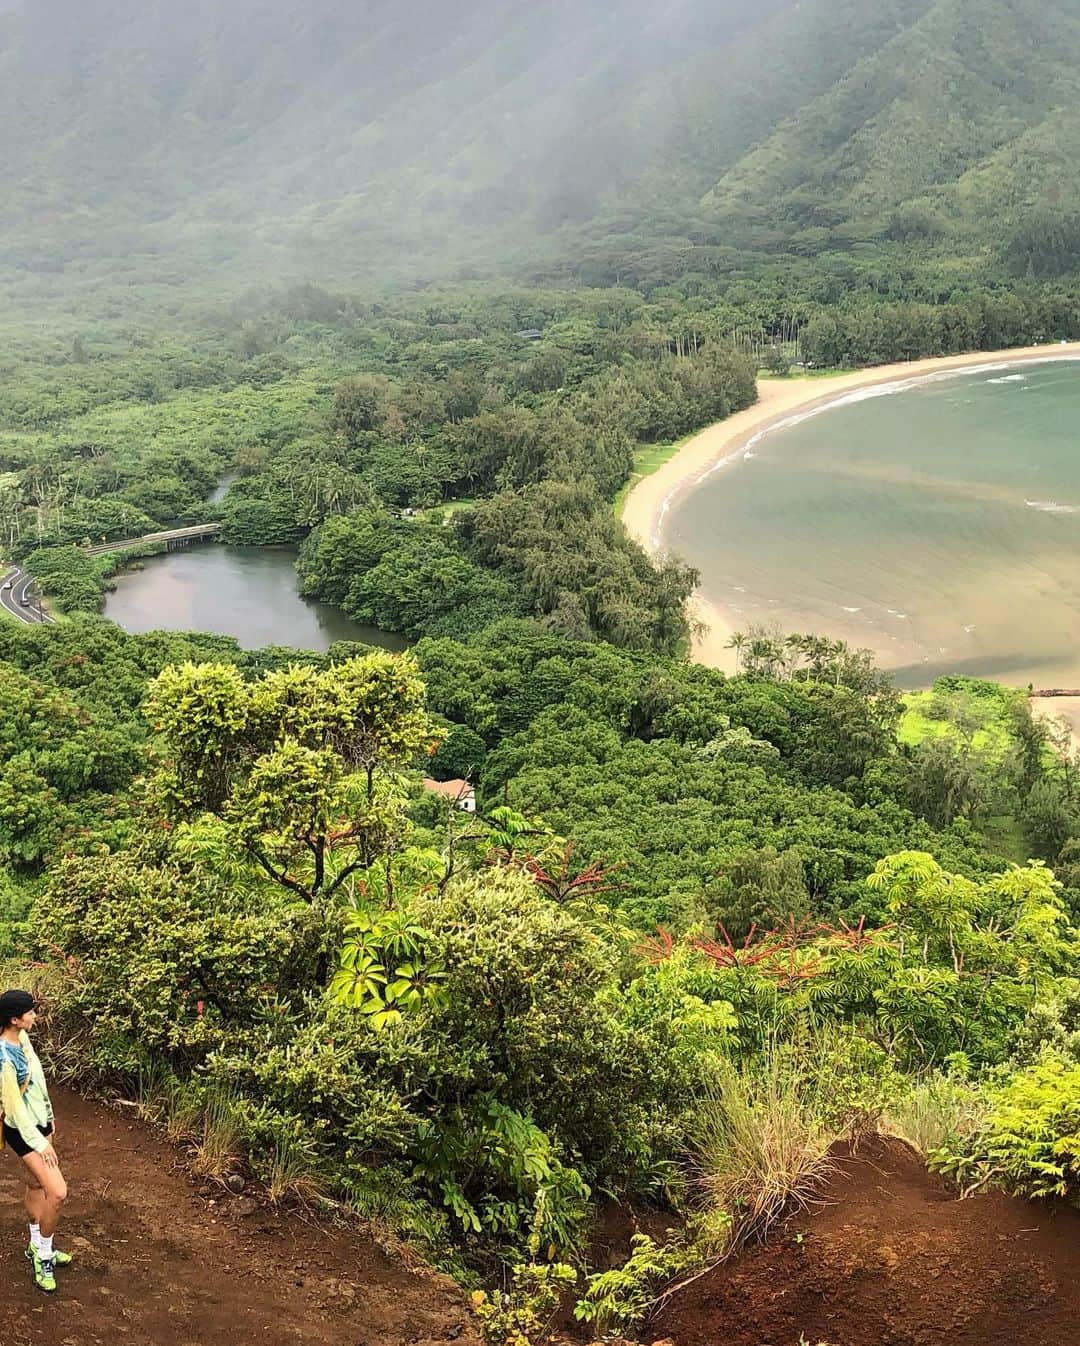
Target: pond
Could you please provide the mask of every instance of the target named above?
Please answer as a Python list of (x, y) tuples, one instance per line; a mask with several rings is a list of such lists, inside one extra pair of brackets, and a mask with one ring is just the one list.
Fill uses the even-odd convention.
[(294, 565), (297, 553), (291, 548), (232, 547), (211, 543), (145, 559), (141, 569), (117, 577), (117, 588), (106, 596), (104, 615), (130, 632), (157, 630), (202, 631), (235, 637), (244, 648), (254, 649), (273, 644), (325, 652), (334, 641), (357, 641), (394, 650), (407, 648), (404, 637), (353, 622), (336, 608), (300, 597)]

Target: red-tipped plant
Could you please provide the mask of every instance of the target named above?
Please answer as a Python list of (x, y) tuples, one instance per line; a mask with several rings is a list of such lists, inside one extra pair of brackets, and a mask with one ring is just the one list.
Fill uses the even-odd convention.
[(635, 947), (634, 952), (650, 964), (656, 965), (665, 961), (671, 957), (674, 951), (675, 942), (673, 935), (658, 924), (656, 935), (643, 938)]
[(569, 842), (555, 864), (546, 865), (537, 856), (527, 856), (524, 861), (524, 867), (538, 885), (552, 901), (564, 903), (576, 897), (595, 896), (611, 891), (617, 886), (609, 881), (617, 866), (605, 868), (600, 862), (594, 862), (577, 873), (572, 873), (571, 862), (573, 844)]

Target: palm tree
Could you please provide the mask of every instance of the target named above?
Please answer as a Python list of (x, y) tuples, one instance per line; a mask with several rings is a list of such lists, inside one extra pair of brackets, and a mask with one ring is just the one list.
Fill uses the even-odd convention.
[(784, 637), (783, 645), (786, 651), (785, 668), (789, 680), (793, 680), (800, 661), (807, 651), (807, 638), (797, 633), (793, 633)]
[(782, 662), (783, 652), (778, 642), (766, 635), (760, 635), (750, 641), (748, 650), (751, 666), (755, 674), (775, 680), (777, 665)]
[(735, 651), (736, 663), (736, 676), (740, 673), (741, 669), (742, 653), (748, 642), (748, 637), (743, 632), (733, 632), (725, 644), (725, 648), (732, 649)]
[(845, 660), (850, 652), (847, 642), (843, 638), (834, 642), (830, 652), (834, 661), (834, 669), (835, 685), (839, 686), (843, 675)]

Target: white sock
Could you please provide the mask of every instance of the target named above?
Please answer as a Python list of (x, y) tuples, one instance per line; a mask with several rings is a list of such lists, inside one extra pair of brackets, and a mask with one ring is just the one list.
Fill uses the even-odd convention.
[(49, 1236), (39, 1235), (38, 1251), (39, 1257), (43, 1260), (50, 1260), (53, 1255), (53, 1237)]
[(35, 1248), (39, 1247), (40, 1239), (40, 1225), (34, 1221), (29, 1224), (30, 1240), (31, 1245)]

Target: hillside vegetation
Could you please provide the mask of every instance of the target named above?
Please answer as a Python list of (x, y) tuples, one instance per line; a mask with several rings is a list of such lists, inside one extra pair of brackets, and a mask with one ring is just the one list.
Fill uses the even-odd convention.
[(1075, 102), (1080, 16), (1071, 5), (988, 0), (949, 0), (931, 5), (881, 6), (910, 19), (854, 64), (825, 92), (807, 101), (729, 168), (702, 201), (703, 210), (732, 229), (735, 243), (757, 249), (774, 234), (775, 246), (807, 256), (838, 247), (914, 245), (937, 254), (994, 252), (1013, 273), (1051, 276), (1075, 268), (1075, 248), (1061, 248), (1061, 230), (1076, 231), (1075, 120), (1068, 112)]
[[(324, 658), (281, 649), (248, 654), (221, 637), (126, 634), (95, 617), (52, 628), (0, 627), (0, 894), (9, 977), (30, 982), (50, 1005), (49, 1044), (55, 1068), (124, 1091), (218, 1175), (242, 1165), (277, 1199), (327, 1200), (406, 1234), (465, 1279), (515, 1265), (512, 1295), (476, 1299), (488, 1342), (537, 1341), (496, 1333), (501, 1312), (541, 1324), (558, 1288), (578, 1281), (578, 1315), (601, 1327), (638, 1322), (662, 1285), (767, 1232), (789, 1201), (813, 1192), (833, 1139), (875, 1130), (887, 1109), (907, 1119), (939, 1168), (1032, 1195), (1077, 1191), (1076, 1159), (1058, 1144), (1077, 1093), (1076, 846), (1042, 827), (1050, 800), (1073, 838), (1080, 829), (1071, 774), (1050, 753), (1024, 702), (982, 684), (944, 686), (926, 712), (955, 726), (925, 754), (899, 740), (900, 701), (865, 661), (822, 646), (778, 676), (755, 670), (737, 677), (505, 622), (467, 640), (425, 640), (404, 657), (339, 645)], [(589, 1273), (588, 1237), (603, 1193), (660, 1207), (680, 1228), (662, 1247), (640, 1234), (626, 1268)], [(984, 825), (1004, 794), (1031, 806), (1030, 842), (1060, 861), (1061, 883), (1043, 863), (1005, 864)], [(464, 815), (420, 787), (425, 772), (470, 774), (480, 782), (480, 816)], [(979, 702), (998, 702), (999, 738), (991, 772), (968, 760)]]
[(915, 282), (927, 298), (979, 277), (1052, 278), (1075, 272), (1080, 18), (1069, 0), (726, 0), (720, 4), (547, 3), (510, 10), (486, 0), (451, 9), (416, 0), (400, 5), (316, 0), (301, 13), (283, 0), (173, 7), (162, 4), (13, 0), (0, 15), (0, 141), (11, 185), (0, 213), (0, 260), (31, 272), (122, 270), (168, 286), (195, 265), (250, 275), (270, 264), (302, 272), (444, 271), (453, 258), (490, 267), (491, 249), (599, 280), (670, 281), (690, 272), (784, 276), (826, 299), (853, 282), (900, 291)]
[[(469, 1286), (484, 1346), (540, 1346), (560, 1300), (604, 1339), (640, 1326), (660, 1290), (743, 1248), (821, 1190), (833, 1144), (892, 1127), (959, 1183), (1036, 1197), (1080, 1197), (1080, 785), (1069, 735), (1035, 721), (1025, 693), (956, 676), (905, 703), (868, 655), (822, 633), (740, 632), (736, 677), (688, 662), (694, 570), (633, 543), (611, 509), (638, 462), (755, 401), (759, 354), (783, 374), (795, 341), (814, 365), (860, 364), (1079, 337), (1075, 138), (1080, 32), (1073, 0), (619, 0), (470, 1), (346, 0), (0, 0), (0, 280), (6, 300), (0, 368), (0, 548), (41, 584), (57, 624), (0, 623), (0, 946), (4, 984), (30, 984), (46, 1006), (41, 1039), (53, 1073), (124, 1097), (186, 1147), (204, 1173), (407, 1238)], [(129, 635), (97, 614), (111, 565), (85, 544), (213, 518), (232, 546), (295, 545), (300, 591), (412, 642), (401, 656), (342, 641), (323, 654), (190, 632)], [(591, 1239), (611, 1199), (643, 1215), (623, 1264), (595, 1266)], [(457, 810), (431, 781), (475, 784), (477, 814)]]

